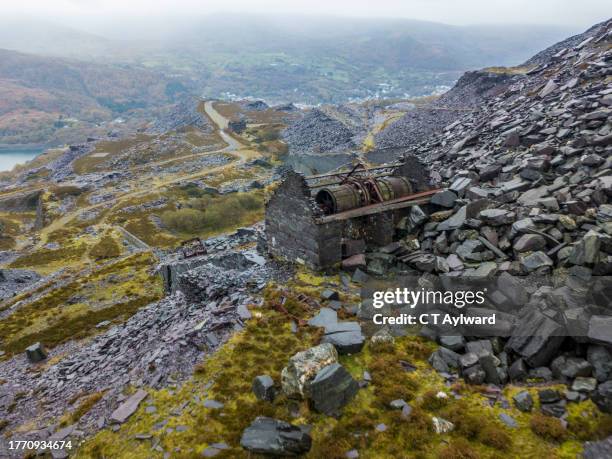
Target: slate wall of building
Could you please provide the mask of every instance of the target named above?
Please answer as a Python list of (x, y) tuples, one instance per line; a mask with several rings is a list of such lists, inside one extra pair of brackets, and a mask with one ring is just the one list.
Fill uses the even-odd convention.
[(293, 261), (302, 262), (314, 268), (326, 267), (341, 261), (341, 247), (342, 223), (334, 223), (317, 225), (314, 219), (321, 214), (310, 194), (310, 191), (303, 176), (291, 171), (286, 173), (284, 179), (266, 205), (266, 235), (268, 251), (273, 257)]

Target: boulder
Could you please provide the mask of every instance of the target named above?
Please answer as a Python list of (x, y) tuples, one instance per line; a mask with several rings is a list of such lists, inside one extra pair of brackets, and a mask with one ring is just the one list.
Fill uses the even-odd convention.
[(587, 359), (593, 368), (593, 375), (599, 382), (603, 382), (609, 379), (612, 372), (612, 355), (606, 347), (599, 345), (590, 345), (587, 351)]
[(557, 390), (553, 389), (543, 389), (538, 391), (539, 400), (541, 404), (546, 404), (558, 402), (562, 399), (562, 395)]
[(574, 381), (571, 386), (572, 391), (583, 393), (591, 393), (596, 389), (597, 385), (597, 381), (595, 378), (585, 377), (577, 377)]
[(31, 363), (36, 363), (41, 361), (47, 358), (47, 354), (42, 344), (38, 342), (26, 348), (26, 355), (28, 359)]
[(299, 427), (280, 420), (267, 417), (257, 417), (243, 432), (241, 437), (240, 444), (243, 448), (253, 453), (275, 456), (297, 456), (306, 453), (310, 450), (312, 442), (311, 437)]
[(591, 397), (594, 403), (598, 406), (600, 410), (606, 413), (612, 413), (612, 379), (599, 385), (596, 390)]
[(552, 267), (554, 263), (546, 253), (540, 251), (536, 251), (520, 258), (521, 267), (527, 272), (532, 272), (545, 267)]
[(443, 335), (439, 337), (439, 341), (440, 345), (452, 350), (456, 352), (463, 350), (465, 346), (465, 340), (463, 336), (459, 335)]
[(281, 371), (281, 383), (283, 392), (290, 398), (300, 398), (304, 397), (305, 386), (321, 369), (338, 361), (338, 354), (334, 346), (329, 343), (324, 343), (317, 346), (298, 353), (291, 357), (287, 366)]
[(609, 346), (612, 345), (612, 316), (594, 315), (589, 320), (588, 332), (587, 337), (594, 343), (604, 344)]
[(477, 385), (483, 384), (485, 381), (487, 376), (485, 372), (479, 364), (470, 367), (463, 371), (462, 374), (466, 382)]
[(337, 312), (330, 308), (323, 307), (319, 310), (318, 314), (308, 321), (308, 325), (315, 327), (321, 327), (327, 330), (329, 328), (333, 327), (338, 323)]
[(499, 375), (497, 371), (497, 367), (496, 363), (499, 362), (493, 354), (487, 352), (479, 354), (479, 363), (486, 376), (486, 382), (492, 384), (499, 385), (501, 382)]
[(307, 396), (311, 401), (315, 410), (330, 416), (339, 414), (340, 410), (355, 396), (359, 388), (358, 383), (352, 377), (344, 367), (336, 362), (321, 369), (312, 380), (307, 383), (306, 390)]
[(542, 250), (546, 248), (546, 241), (543, 236), (535, 234), (525, 234), (518, 238), (515, 242), (513, 247), (515, 251), (520, 253), (523, 252), (538, 251)]
[(554, 377), (558, 379), (573, 379), (579, 376), (589, 376), (592, 371), (592, 367), (590, 363), (584, 359), (576, 357), (571, 357), (559, 356), (553, 360), (550, 366)]
[(549, 363), (556, 353), (564, 339), (563, 327), (559, 324), (535, 309), (522, 318), (516, 327), (510, 339), (506, 345), (506, 349), (511, 351), (519, 355), (524, 359), (526, 363), (532, 367), (538, 367)]
[(467, 218), (466, 214), (467, 210), (467, 206), (462, 206), (454, 215), (438, 224), (436, 230), (439, 231), (445, 231), (459, 229), (464, 225)]
[(452, 191), (448, 190), (444, 190), (433, 195), (430, 202), (436, 205), (447, 208), (452, 208), (458, 198), (456, 194)]

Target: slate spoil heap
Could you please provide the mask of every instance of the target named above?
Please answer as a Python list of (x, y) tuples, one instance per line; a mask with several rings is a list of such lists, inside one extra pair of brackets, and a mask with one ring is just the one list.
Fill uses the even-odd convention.
[[(384, 276), (399, 272), (428, 277), (429, 273), (461, 279), (490, 279), (497, 284), (493, 304), (516, 314), (508, 319), (506, 338), (475, 339), (459, 330), (426, 329), (422, 332), (442, 345), (429, 359), (432, 365), (451, 380), (458, 371), (469, 383), (497, 385), (530, 379), (566, 381), (570, 389), (565, 393), (539, 394), (543, 414), (565, 417), (565, 403), (591, 397), (602, 411), (612, 412), (612, 316), (609, 281), (604, 288), (604, 301), (596, 307), (575, 300), (580, 284), (598, 276), (612, 276), (612, 57), (612, 19), (537, 55), (523, 67), (507, 71), (508, 77), (501, 79), (499, 93), (487, 86), (489, 97), (484, 97), (479, 109), (463, 115), (412, 150), (431, 167), (433, 181), (445, 189), (433, 197), (428, 209), (413, 207), (409, 216), (401, 221), (398, 230), (405, 238), (366, 256), (365, 272), (358, 269), (352, 279), (363, 281), (370, 275)], [(550, 286), (534, 283), (533, 278), (545, 276), (550, 280)], [(514, 402), (530, 411), (532, 404), (520, 397)]]

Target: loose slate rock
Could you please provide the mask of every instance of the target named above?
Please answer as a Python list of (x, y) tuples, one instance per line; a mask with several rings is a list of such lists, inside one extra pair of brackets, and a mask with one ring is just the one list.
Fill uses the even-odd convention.
[(336, 311), (330, 308), (321, 308), (318, 314), (308, 321), (308, 325), (316, 327), (322, 327), (327, 329), (337, 324), (338, 320)]
[(283, 421), (267, 417), (257, 417), (250, 426), (243, 431), (240, 443), (243, 448), (251, 452), (259, 454), (266, 454), (276, 456), (295, 456), (306, 453), (310, 450), (312, 443), (311, 437), (299, 427), (293, 425)]
[(334, 363), (323, 368), (318, 372), (313, 380), (308, 383), (307, 388), (308, 398), (312, 401), (314, 409), (325, 414), (330, 416), (339, 414), (340, 410), (355, 396), (359, 388), (358, 383), (352, 377), (344, 367), (337, 363)]
[(268, 375), (258, 375), (254, 380), (252, 386), (252, 390), (256, 397), (260, 400), (272, 402), (274, 400), (276, 393), (274, 386), (274, 382), (272, 378)]
[(534, 403), (532, 397), (528, 391), (522, 391), (513, 396), (513, 400), (516, 408), (523, 412), (530, 412), (533, 408)]
[(26, 353), (28, 360), (32, 363), (36, 363), (41, 361), (47, 358), (47, 355), (45, 350), (41, 343), (37, 342), (26, 349)]
[(304, 397), (304, 389), (307, 382), (314, 377), (321, 369), (338, 361), (338, 354), (334, 346), (329, 343), (324, 343), (296, 354), (289, 360), (289, 364), (281, 371), (281, 381), (283, 392), (290, 398), (300, 398)]
[(587, 442), (584, 444), (583, 459), (606, 459), (612, 457), (612, 436), (611, 436), (601, 441), (591, 442)]
[(132, 395), (125, 401), (111, 414), (110, 418), (110, 422), (119, 424), (123, 423), (137, 410), (139, 405), (148, 395), (146, 391), (140, 388), (137, 392)]
[(361, 351), (365, 343), (365, 338), (358, 323), (354, 322), (342, 322), (333, 327), (326, 328), (326, 334), (322, 337), (322, 342), (332, 344), (341, 355), (357, 353)]
[(608, 413), (612, 413), (612, 380), (601, 384), (598, 386), (596, 391), (592, 394), (592, 399), (601, 411)]

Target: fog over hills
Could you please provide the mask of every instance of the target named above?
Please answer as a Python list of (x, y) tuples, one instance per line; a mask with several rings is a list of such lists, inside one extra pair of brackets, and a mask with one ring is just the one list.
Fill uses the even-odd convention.
[[(124, 17), (85, 32), (86, 24), (66, 26), (56, 23), (7, 16), (0, 20), (0, 49), (4, 49), (4, 65), (0, 65), (0, 91), (6, 96), (0, 107), (0, 143), (54, 142), (59, 118), (75, 118), (81, 126), (110, 120), (120, 115), (128, 118), (133, 110), (154, 109), (172, 102), (176, 91), (212, 98), (245, 97), (263, 98), (269, 102), (338, 103), (375, 97), (402, 98), (432, 94), (452, 85), (463, 71), (491, 65), (511, 65), (520, 63), (537, 51), (571, 34), (566, 26), (456, 26), (404, 19), (366, 19), (323, 16), (218, 14), (187, 19), (170, 18), (163, 24), (153, 21), (132, 22)], [(36, 136), (30, 133), (35, 126)]]

